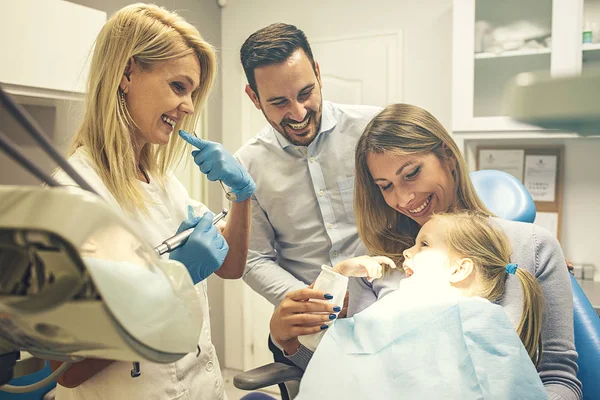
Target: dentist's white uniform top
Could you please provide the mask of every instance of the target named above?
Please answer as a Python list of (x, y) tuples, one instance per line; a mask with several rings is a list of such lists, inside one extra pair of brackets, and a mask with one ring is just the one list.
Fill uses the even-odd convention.
[[(226, 399), (220, 368), (211, 339), (211, 334), (206, 279), (195, 286), (203, 305), (204, 321), (198, 343), (202, 351), (198, 357), (192, 352), (176, 362), (168, 364), (158, 364), (145, 361), (141, 361), (141, 376), (131, 379), (130, 372), (133, 364), (126, 362), (115, 362), (78, 387), (70, 389), (57, 385), (57, 400), (82, 399), (88, 400), (103, 399), (118, 400), (122, 399), (193, 400), (205, 400)], [(147, 195), (150, 200), (147, 214), (140, 212), (125, 214), (132, 218), (150, 244), (155, 246), (174, 234), (182, 221), (187, 218), (187, 204), (195, 207), (197, 216), (208, 210), (204, 205), (190, 198), (187, 191), (174, 175), (170, 175), (164, 183), (164, 190), (150, 175), (150, 183), (139, 182), (140, 187)], [(69, 159), (70, 163), (81, 176), (116, 210), (122, 210), (96, 173), (91, 159), (84, 148), (79, 148)], [(55, 177), (62, 184), (73, 184), (73, 182), (63, 171), (59, 171)]]

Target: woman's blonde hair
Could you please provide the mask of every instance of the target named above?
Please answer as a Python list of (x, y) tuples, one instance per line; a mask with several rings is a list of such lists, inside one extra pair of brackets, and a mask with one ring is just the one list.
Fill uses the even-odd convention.
[[(132, 135), (135, 124), (128, 111), (125, 103), (120, 101), (119, 85), (128, 63), (132, 59), (140, 68), (148, 70), (157, 62), (174, 59), (196, 53), (200, 66), (200, 77), (199, 86), (192, 95), (195, 113), (184, 117), (175, 128), (193, 131), (197, 123), (199, 112), (203, 107), (215, 79), (216, 71), (216, 56), (214, 48), (203, 39), (196, 28), (175, 13), (154, 5), (140, 3), (127, 6), (116, 12), (104, 26), (96, 40), (95, 48), (90, 67), (84, 119), (71, 143), (69, 154), (73, 154), (81, 145), (86, 147), (103, 182), (122, 207), (146, 210), (146, 200), (137, 184), (137, 168), (135, 164), (134, 141)], [(186, 143), (176, 135), (172, 135), (167, 145), (146, 144), (142, 149), (139, 163), (142, 168), (161, 181), (177, 161), (181, 160)]]
[[(503, 298), (506, 288), (507, 269), (512, 251), (508, 238), (499, 227), (493, 226), (488, 215), (471, 211), (459, 211), (459, 212), (433, 215), (431, 219), (444, 223), (446, 243), (452, 257), (472, 259), (475, 269), (476, 278), (481, 288), (481, 292), (474, 294), (494, 302), (498, 302)], [(530, 357), (537, 367), (540, 363), (542, 355), (541, 332), (544, 304), (544, 299), (542, 289), (532, 274), (518, 266), (515, 272), (522, 286), (524, 299), (521, 319), (517, 331)]]
[(419, 230), (419, 225), (408, 217), (397, 212), (386, 204), (379, 187), (372, 178), (367, 163), (367, 158), (370, 153), (389, 153), (395, 155), (420, 155), (435, 154), (443, 165), (447, 165), (447, 160), (455, 160), (454, 178), (457, 202), (453, 208), (475, 210), (491, 215), (477, 195), (469, 177), (468, 168), (456, 144), (440, 122), (426, 110), (409, 104), (394, 104), (388, 106), (371, 120), (358, 142), (355, 155), (355, 191), (354, 208), (359, 236), (371, 254), (379, 254), (386, 255), (401, 263), (403, 259), (402, 252), (413, 245)]

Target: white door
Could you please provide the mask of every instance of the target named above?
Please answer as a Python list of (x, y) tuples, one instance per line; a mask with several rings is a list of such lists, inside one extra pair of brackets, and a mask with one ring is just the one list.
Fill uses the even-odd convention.
[[(311, 46), (315, 60), (319, 63), (323, 85), (323, 98), (337, 103), (374, 105), (382, 106), (402, 100), (402, 36), (400, 32), (396, 33), (311, 40)], [(243, 307), (244, 354), (243, 367), (246, 370), (272, 362), (272, 356), (266, 345), (269, 332), (269, 323), (274, 307), (248, 286), (244, 284)], [(243, 112), (246, 126), (253, 126), (256, 133), (266, 122), (263, 116), (253, 106), (248, 99), (244, 99)]]

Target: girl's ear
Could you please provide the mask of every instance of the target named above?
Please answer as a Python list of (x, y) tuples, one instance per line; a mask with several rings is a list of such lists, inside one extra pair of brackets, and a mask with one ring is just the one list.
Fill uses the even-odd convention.
[(451, 284), (456, 285), (463, 283), (467, 283), (469, 280), (474, 278), (474, 265), (473, 261), (469, 258), (462, 258), (457, 261), (451, 268), (449, 280)]

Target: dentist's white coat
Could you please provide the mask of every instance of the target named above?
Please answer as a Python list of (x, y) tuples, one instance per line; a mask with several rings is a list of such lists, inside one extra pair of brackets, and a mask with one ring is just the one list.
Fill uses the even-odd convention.
[[(123, 362), (115, 362), (78, 387), (70, 389), (57, 385), (57, 400), (143, 399), (148, 400), (215, 400), (226, 399), (219, 363), (212, 343), (206, 280), (196, 284), (196, 290), (203, 304), (204, 321), (198, 343), (202, 351), (198, 357), (192, 352), (174, 363), (162, 364), (141, 361), (141, 376), (135, 379), (130, 377), (131, 363)], [(175, 176), (171, 175), (162, 189), (151, 175), (149, 184), (139, 182), (140, 187), (154, 203), (148, 205), (148, 213), (125, 214), (134, 220), (143, 236), (154, 246), (158, 245), (166, 238), (174, 234), (182, 221), (187, 219), (187, 204), (195, 207), (196, 215), (201, 215), (208, 210), (204, 205), (189, 198), (187, 191)], [(116, 210), (122, 209), (104, 185), (94, 168), (91, 159), (84, 148), (80, 148), (69, 158), (69, 162), (84, 179)], [(55, 177), (62, 184), (75, 184), (61, 170)]]

